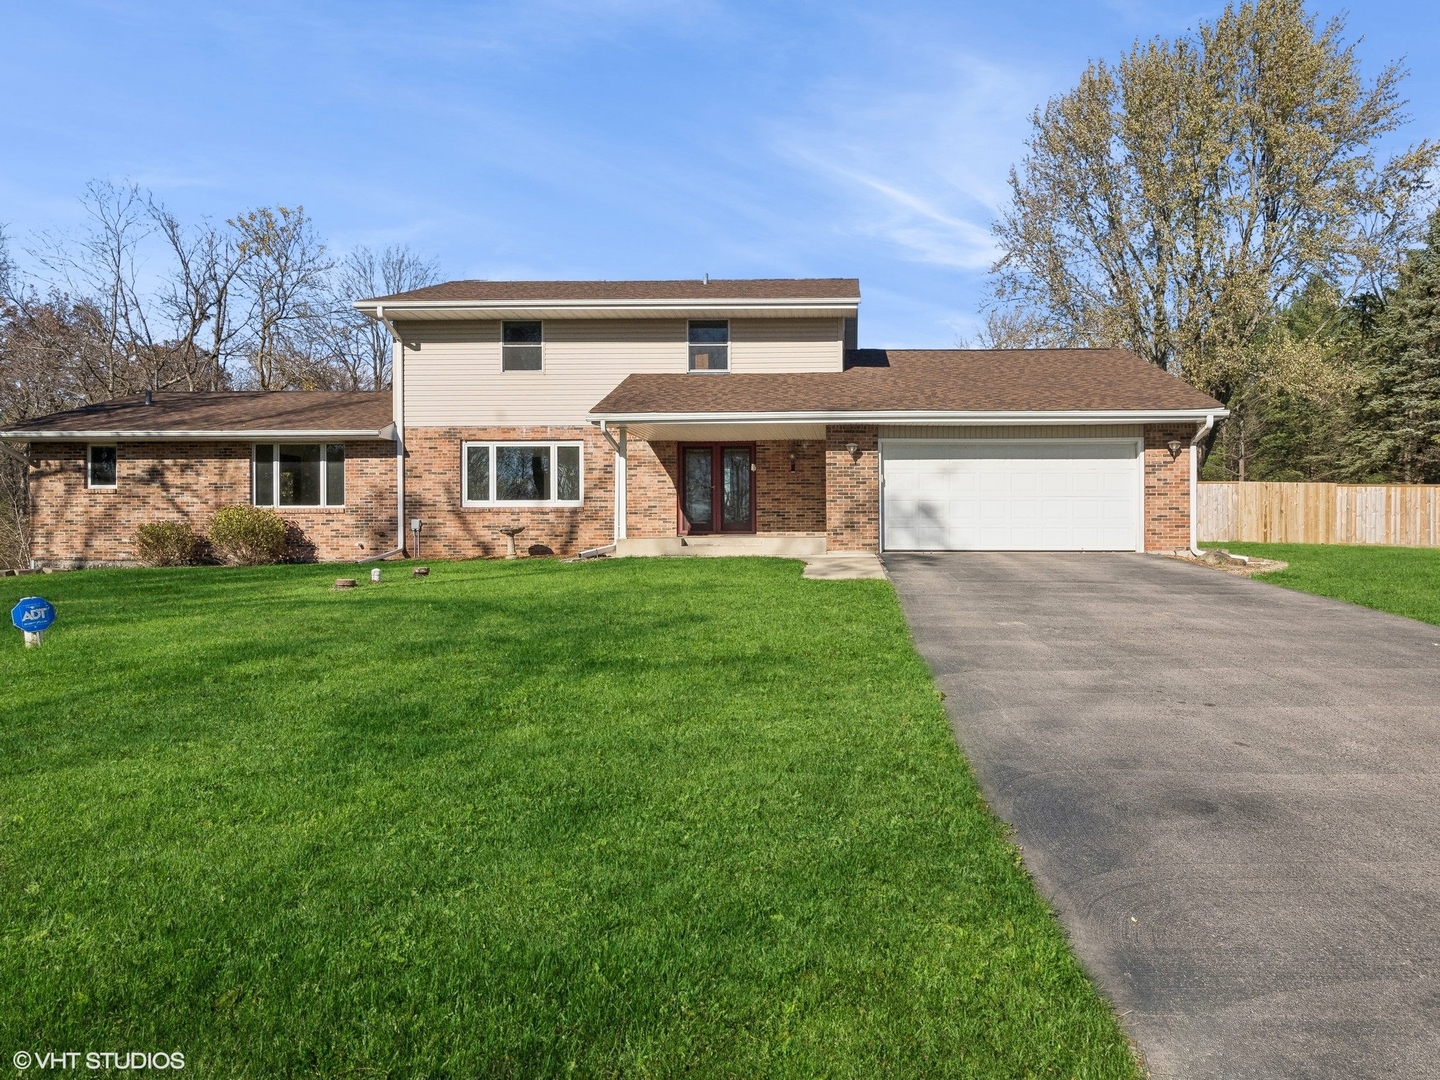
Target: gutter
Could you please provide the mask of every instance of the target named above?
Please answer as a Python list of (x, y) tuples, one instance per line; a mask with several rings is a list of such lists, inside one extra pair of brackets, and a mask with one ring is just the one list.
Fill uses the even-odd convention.
[(386, 440), (388, 427), (380, 429), (331, 430), (158, 430), (145, 431), (130, 429), (126, 430), (10, 431), (0, 432), (0, 439), (30, 442), (45, 441), (93, 441), (102, 440), (153, 441), (177, 440), (198, 441), (247, 441), (269, 439), (361, 439)]
[(591, 311), (632, 315), (646, 312), (679, 313), (695, 310), (721, 310), (741, 312), (788, 311), (815, 311), (826, 315), (847, 313), (855, 315), (860, 303), (859, 297), (772, 298), (758, 299), (717, 298), (712, 300), (702, 295), (679, 299), (656, 299), (526, 300), (522, 299), (405, 301), (386, 303), (369, 300), (354, 301), (352, 308), (383, 321), (382, 313), (386, 308), (404, 315), (423, 316), (428, 313), (462, 316), (473, 311), (479, 317), (496, 317), (491, 313), (523, 310), (581, 317)]
[(1215, 420), (1229, 416), (1228, 410), (1185, 409), (1181, 410), (1124, 411), (1119, 410), (1021, 411), (894, 410), (865, 412), (827, 411), (742, 412), (716, 413), (591, 413), (589, 419), (592, 424), (661, 424), (850, 423), (909, 425), (953, 424), (957, 425), (1077, 423), (1112, 424), (1124, 423), (1137, 424), (1208, 420), (1212, 426)]
[(1197, 534), (1198, 459), (1197, 446), (1215, 426), (1217, 414), (1209, 414), (1190, 442), (1189, 460), (1189, 549), (1191, 554), (1198, 558), (1206, 554), (1198, 547)]

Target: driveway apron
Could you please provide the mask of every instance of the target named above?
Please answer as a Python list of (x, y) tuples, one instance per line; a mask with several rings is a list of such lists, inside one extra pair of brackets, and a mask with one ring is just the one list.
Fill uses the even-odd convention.
[(1113, 1001), (1153, 1076), (1169, 1078), (1440, 1077), (1440, 628), (1150, 555), (957, 553), (885, 555), (914, 637), (945, 694), (952, 725), (995, 812), (1012, 825), (1032, 875), (1059, 913), (1085, 965)]

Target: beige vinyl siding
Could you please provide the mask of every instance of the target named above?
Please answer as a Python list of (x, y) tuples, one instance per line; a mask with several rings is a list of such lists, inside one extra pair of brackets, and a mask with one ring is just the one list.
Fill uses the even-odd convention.
[[(404, 412), (407, 427), (586, 423), (590, 409), (631, 373), (685, 373), (688, 366), (686, 319), (546, 319), (543, 325), (543, 370), (536, 372), (501, 372), (500, 321), (413, 323), (398, 326), (404, 344)], [(731, 364), (734, 371), (783, 371), (840, 370), (842, 320), (829, 318), (731, 320)], [(725, 378), (720, 374), (696, 374), (694, 378)]]
[(730, 370), (737, 373), (839, 371), (843, 370), (843, 320), (839, 318), (769, 318), (765, 319), (732, 319), (730, 325)]
[(1001, 426), (883, 425), (879, 428), (880, 437), (887, 439), (995, 439), (999, 440), (1036, 439), (1138, 438), (1143, 436), (1142, 425), (1005, 425)]

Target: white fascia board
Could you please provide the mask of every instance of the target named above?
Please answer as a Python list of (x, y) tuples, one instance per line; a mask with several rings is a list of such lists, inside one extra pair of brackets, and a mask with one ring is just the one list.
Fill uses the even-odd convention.
[(590, 312), (644, 313), (666, 313), (681, 314), (692, 310), (736, 312), (782, 310), (812, 310), (829, 314), (856, 314), (860, 303), (859, 298), (776, 298), (743, 300), (694, 298), (658, 300), (495, 300), (378, 302), (365, 300), (351, 302), (356, 310), (375, 318), (382, 307), (387, 319), (404, 321), (405, 316), (450, 315), (472, 312), (479, 315), (500, 311), (532, 311), (538, 313), (583, 315)]
[(349, 430), (290, 430), (196, 431), (174, 430), (139, 431), (135, 430), (37, 431), (0, 431), (0, 439), (29, 442), (43, 441), (92, 442), (115, 441), (227, 441), (349, 439), (393, 440), (394, 424), (383, 429)]
[(912, 424), (999, 425), (1072, 423), (1079, 424), (1152, 423), (1202, 421), (1211, 416), (1221, 420), (1229, 415), (1228, 409), (1209, 410), (1012, 411), (1008, 412), (918, 411), (835, 412), (703, 413), (590, 414), (591, 423), (603, 421), (609, 424), (654, 423), (754, 424), (761, 423), (868, 423), (894, 425)]

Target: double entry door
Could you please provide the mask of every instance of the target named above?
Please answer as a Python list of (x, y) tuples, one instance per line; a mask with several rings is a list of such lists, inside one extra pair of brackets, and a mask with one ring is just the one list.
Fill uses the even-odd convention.
[(752, 534), (755, 530), (755, 463), (754, 444), (705, 444), (683, 443), (679, 447), (679, 531), (681, 535), (728, 532)]

